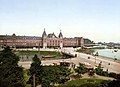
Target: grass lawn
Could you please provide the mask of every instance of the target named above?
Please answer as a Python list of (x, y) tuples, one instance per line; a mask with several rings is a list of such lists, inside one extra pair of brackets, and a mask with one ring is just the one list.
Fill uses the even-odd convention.
[(77, 52), (83, 52), (81, 53), (91, 54), (95, 52), (95, 49), (91, 49), (85, 48), (83, 49), (78, 49)]
[[(94, 79), (90, 78), (91, 79), (82, 79), (74, 80), (70, 81), (63, 85), (57, 86), (60, 87), (89, 87), (87, 86), (91, 87), (98, 86), (99, 85), (103, 82), (107, 82), (107, 80), (98, 79)], [(91, 85), (92, 86), (90, 86), (90, 85)]]
[(59, 53), (61, 52), (51, 51), (18, 51), (15, 53), (19, 56), (24, 55), (31, 56), (37, 54), (37, 55), (46, 56), (52, 56), (54, 58), (61, 58), (62, 56), (63, 55)]

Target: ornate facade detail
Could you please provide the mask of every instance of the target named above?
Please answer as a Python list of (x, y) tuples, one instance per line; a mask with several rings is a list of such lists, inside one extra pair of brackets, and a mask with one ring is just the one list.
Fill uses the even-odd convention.
[(0, 35), (0, 45), (3, 46), (5, 45), (19, 47), (40, 47), (45, 48), (49, 47), (47, 48), (56, 47), (62, 48), (65, 47), (76, 47), (83, 46), (84, 44), (84, 39), (81, 37), (68, 38), (64, 38), (62, 33), (61, 30), (58, 36), (58, 37), (53, 33), (51, 33), (47, 35), (46, 30), (45, 32), (45, 28), (42, 35), (42, 37), (30, 36), (16, 36), (15, 34), (11, 35)]

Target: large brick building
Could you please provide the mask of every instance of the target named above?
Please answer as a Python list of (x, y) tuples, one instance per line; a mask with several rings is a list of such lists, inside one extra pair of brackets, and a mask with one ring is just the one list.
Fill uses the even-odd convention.
[(84, 44), (84, 39), (81, 37), (67, 38), (63, 37), (61, 30), (58, 36), (58, 38), (54, 33), (46, 34), (45, 28), (44, 31), (42, 35), (42, 37), (30, 36), (16, 36), (15, 34), (11, 35), (0, 35), (0, 45), (3, 46), (7, 46), (5, 45), (15, 47), (22, 47), (20, 48), (25, 47), (23, 48), (28, 47), (41, 47), (45, 48), (50, 47), (61, 47), (59, 48), (66, 47), (76, 47), (83, 46)]

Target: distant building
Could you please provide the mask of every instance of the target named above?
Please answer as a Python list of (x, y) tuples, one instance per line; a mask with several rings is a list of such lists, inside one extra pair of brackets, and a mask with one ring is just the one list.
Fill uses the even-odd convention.
[(44, 28), (44, 31), (42, 35), (42, 37), (30, 36), (16, 36), (15, 34), (11, 35), (0, 35), (0, 45), (3, 46), (10, 46), (19, 48), (34, 47), (41, 47), (45, 48), (56, 47), (61, 47), (59, 48), (66, 47), (79, 47), (84, 45), (84, 41), (83, 37), (66, 38), (64, 38), (62, 33), (61, 30), (58, 36), (57, 36), (53, 33), (47, 34)]

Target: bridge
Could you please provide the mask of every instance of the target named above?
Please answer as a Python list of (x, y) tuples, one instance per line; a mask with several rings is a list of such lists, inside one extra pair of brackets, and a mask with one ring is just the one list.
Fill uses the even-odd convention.
[(62, 54), (63, 55), (67, 58), (73, 58), (77, 56), (75, 55), (74, 55), (69, 52), (61, 52)]

